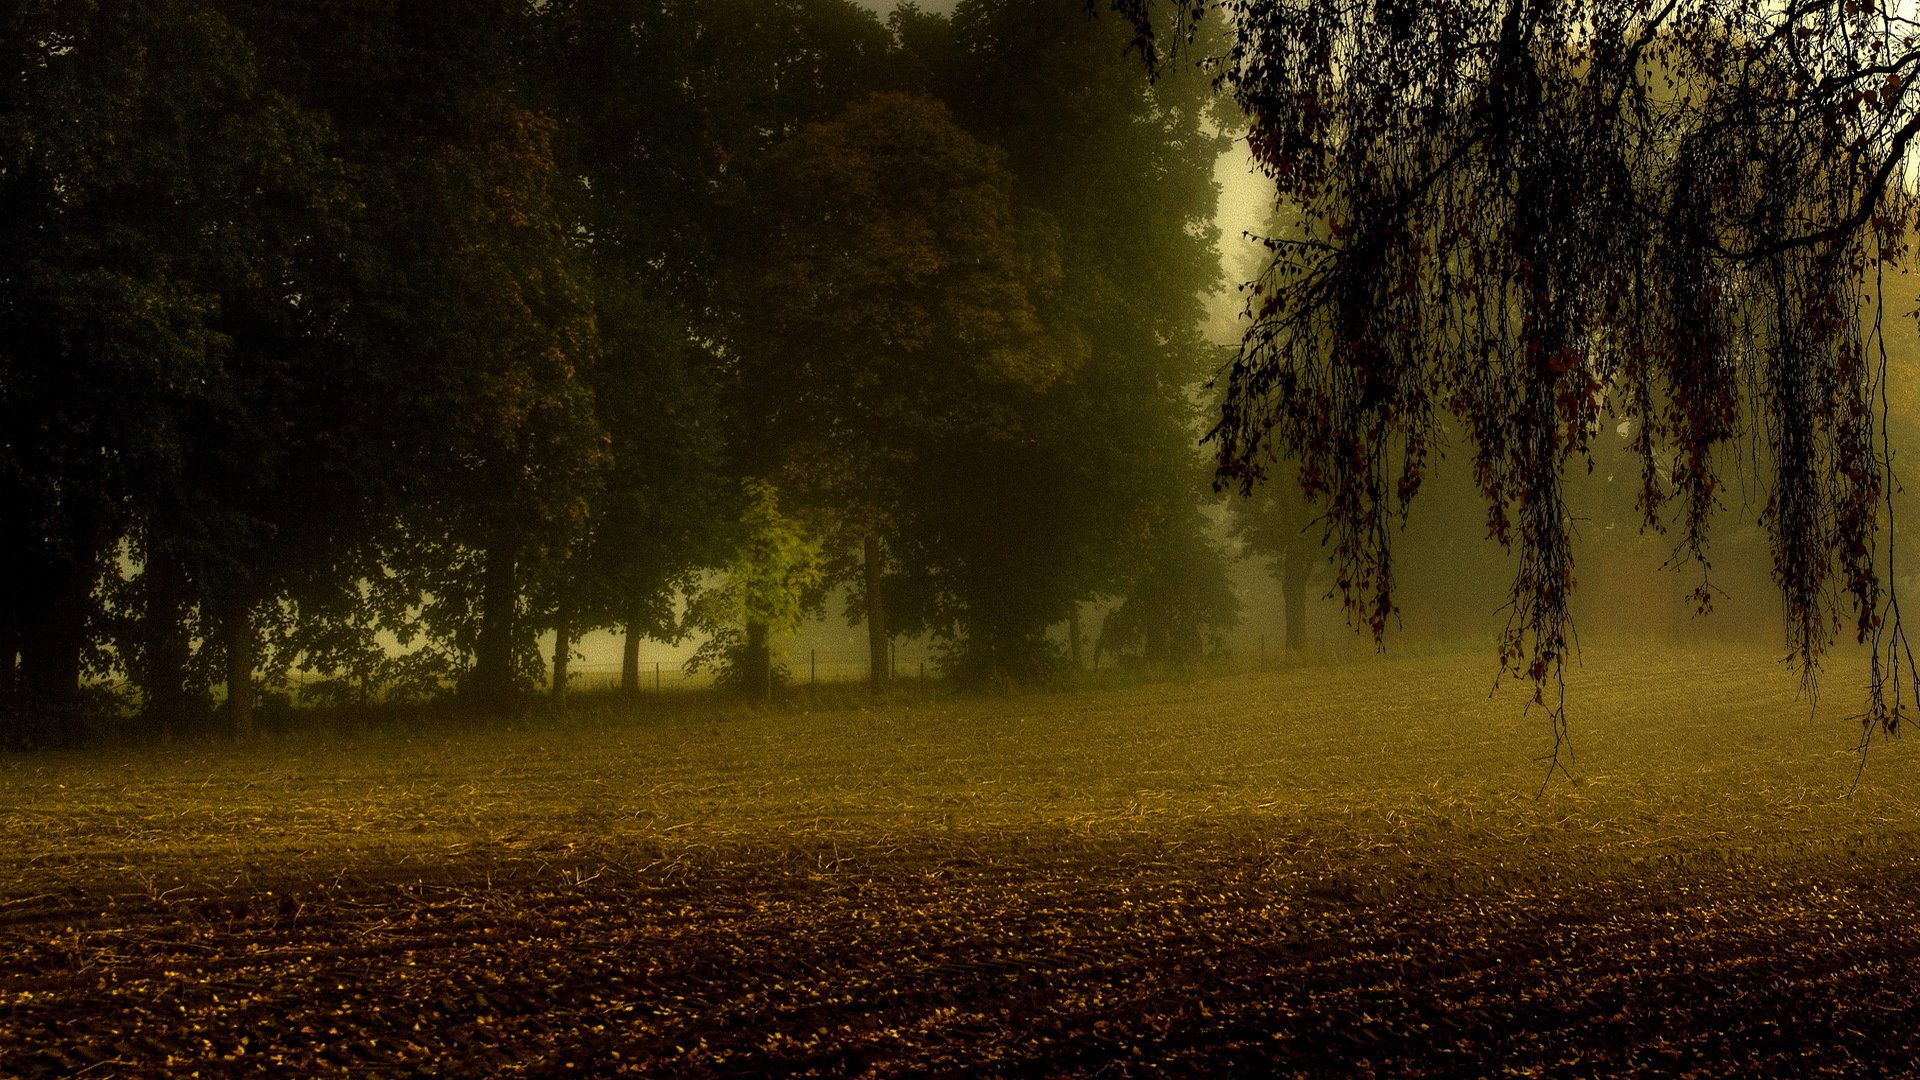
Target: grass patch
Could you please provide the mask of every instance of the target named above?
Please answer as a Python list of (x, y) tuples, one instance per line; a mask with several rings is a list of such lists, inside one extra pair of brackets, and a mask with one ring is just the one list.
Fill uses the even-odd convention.
[(1199, 837), (1213, 831), (1444, 856), (1452, 849), (1527, 849), (1543, 860), (1584, 860), (1886, 840), (1906, 833), (1920, 810), (1915, 758), (1899, 741), (1878, 746), (1854, 791), (1857, 733), (1836, 705), (1811, 713), (1770, 658), (1736, 651), (1687, 656), (1589, 651), (1587, 666), (1573, 673), (1575, 779), (1541, 786), (1545, 724), (1523, 713), (1520, 687), (1492, 696), (1484, 659), (1441, 656), (1300, 667), (1174, 683), (1010, 697), (869, 700), (848, 690), (767, 708), (708, 699), (585, 702), (570, 713), (481, 726), (446, 718), (421, 727), (302, 733), (249, 746), (203, 745), (0, 757), (0, 828), (17, 839), (0, 859), (10, 892), (44, 877), (49, 865), (223, 871), (229, 861), (419, 859), (525, 844), (759, 853), (832, 841), (857, 849), (930, 850), (963, 841), (990, 846), (1024, 836)]

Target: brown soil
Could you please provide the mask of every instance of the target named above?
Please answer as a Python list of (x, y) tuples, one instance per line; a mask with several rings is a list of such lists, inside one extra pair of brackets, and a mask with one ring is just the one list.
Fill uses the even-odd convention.
[(1560, 874), (1458, 887), (1408, 865), (1387, 879), (1355, 867), (1276, 862), (1269, 852), (1229, 843), (962, 857), (898, 853), (660, 875), (612, 864), (523, 859), (499, 866), (445, 865), (407, 880), (352, 874), (192, 896), (112, 895), (112, 882), (16, 899), (0, 907), (0, 1073), (28, 1075), (366, 1075), (631, 1074), (669, 1076), (1124, 1075), (1860, 1075), (1910, 1072), (1919, 1060), (1920, 854), (1887, 848), (1742, 866), (1643, 866), (1605, 877)]

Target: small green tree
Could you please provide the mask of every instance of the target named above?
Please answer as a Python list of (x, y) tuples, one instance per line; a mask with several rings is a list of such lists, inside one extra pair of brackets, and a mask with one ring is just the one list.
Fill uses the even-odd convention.
[(796, 632), (818, 605), (820, 591), (826, 581), (822, 547), (799, 521), (781, 510), (779, 492), (769, 483), (749, 480), (743, 483), (744, 508), (740, 520), (741, 543), (717, 579), (695, 596), (688, 615), (689, 623), (708, 637), (689, 662), (689, 671), (716, 670), (720, 684), (757, 695), (770, 693), (777, 682), (785, 678), (780, 649), (782, 640)]

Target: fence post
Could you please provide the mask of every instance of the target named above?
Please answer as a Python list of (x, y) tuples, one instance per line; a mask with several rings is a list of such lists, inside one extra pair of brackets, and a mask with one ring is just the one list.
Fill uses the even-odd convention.
[(817, 685), (817, 649), (810, 649), (810, 685)]
[(655, 687), (657, 694), (661, 689), (661, 662), (656, 661), (655, 666)]

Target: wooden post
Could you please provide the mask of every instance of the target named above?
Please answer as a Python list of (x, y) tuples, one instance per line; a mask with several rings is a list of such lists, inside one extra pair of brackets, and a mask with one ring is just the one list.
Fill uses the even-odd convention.
[(661, 690), (661, 663), (656, 660), (655, 667), (655, 687), (657, 693)]

